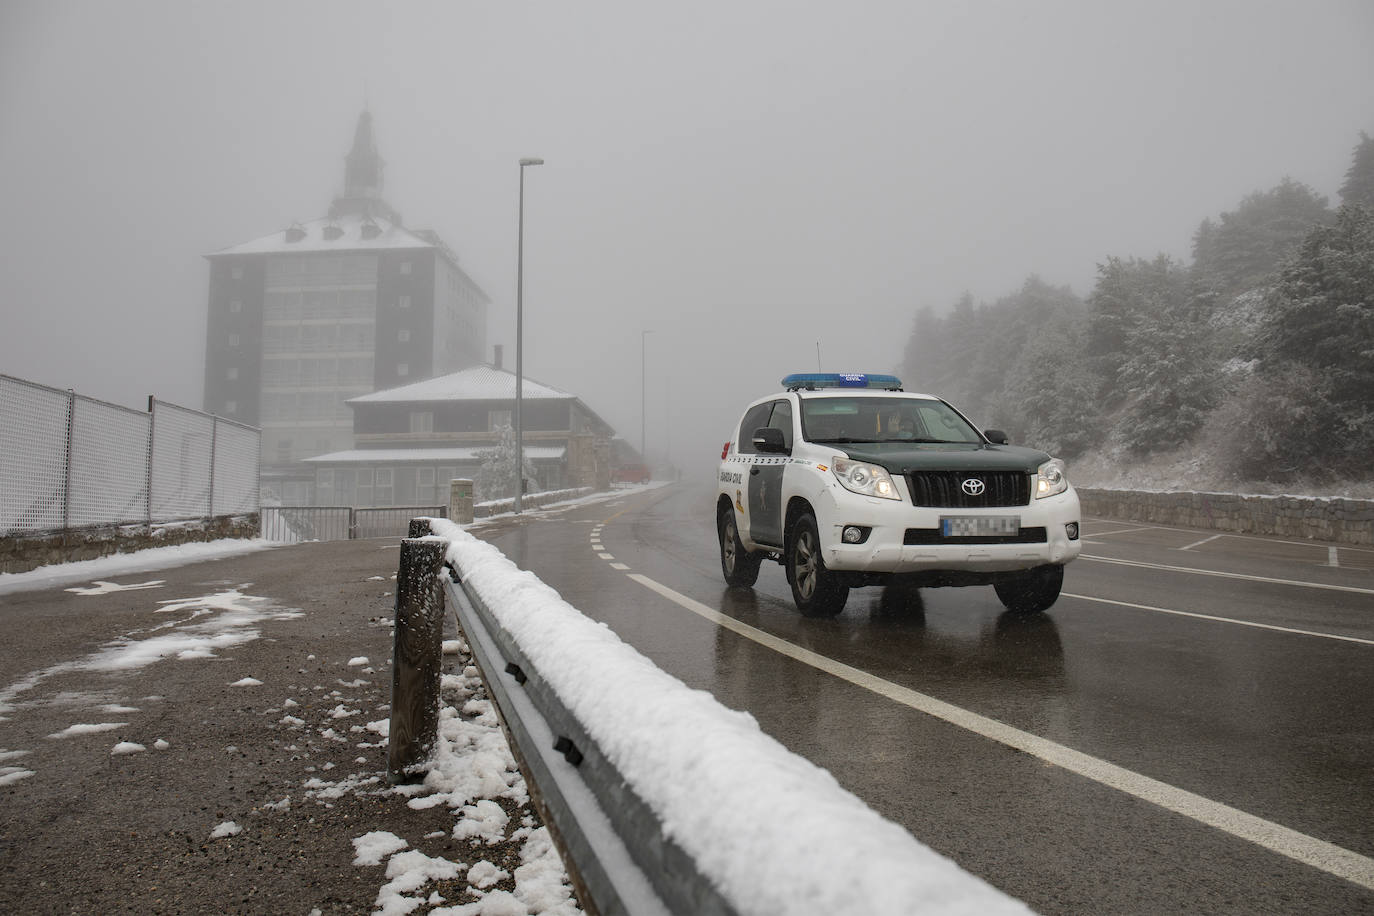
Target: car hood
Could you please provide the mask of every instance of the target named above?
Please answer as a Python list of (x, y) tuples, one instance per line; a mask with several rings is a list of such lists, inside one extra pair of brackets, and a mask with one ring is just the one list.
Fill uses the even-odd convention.
[(835, 448), (854, 459), (882, 466), (891, 472), (903, 472), (917, 470), (1021, 471), (1032, 473), (1052, 457), (1043, 451), (1020, 446), (955, 443), (856, 443), (836, 444)]

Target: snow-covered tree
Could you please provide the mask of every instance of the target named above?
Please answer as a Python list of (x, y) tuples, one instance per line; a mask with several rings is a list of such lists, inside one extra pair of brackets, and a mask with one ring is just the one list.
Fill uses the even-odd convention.
[[(514, 497), (517, 489), (514, 430), (509, 423), (497, 427), (498, 442), (491, 448), (479, 450), (476, 454), (482, 463), (475, 481), (476, 498), (481, 501)], [(535, 479), (535, 468), (526, 456), (523, 461), (525, 478), (527, 482), (527, 493), (536, 490)]]
[(1351, 164), (1340, 190), (1342, 203), (1347, 206), (1362, 206), (1374, 211), (1374, 139), (1361, 131), (1361, 141), (1354, 150)]

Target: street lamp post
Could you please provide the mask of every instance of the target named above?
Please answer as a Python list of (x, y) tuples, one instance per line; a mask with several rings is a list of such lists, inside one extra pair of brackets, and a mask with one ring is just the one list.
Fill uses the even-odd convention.
[(522, 510), (522, 500), (524, 485), (523, 468), (522, 413), (523, 387), (523, 222), (524, 200), (524, 171), (527, 166), (537, 166), (545, 163), (542, 158), (523, 158), (519, 160), (520, 171), (517, 270), (517, 317), (516, 340), (516, 384), (514, 422), (515, 428), (515, 465), (517, 484), (513, 504), (514, 513), (519, 514)]
[(648, 463), (646, 449), (646, 400), (645, 396), (646, 386), (646, 345), (647, 335), (653, 331), (647, 330), (642, 330), (641, 340), (641, 458), (647, 469)]

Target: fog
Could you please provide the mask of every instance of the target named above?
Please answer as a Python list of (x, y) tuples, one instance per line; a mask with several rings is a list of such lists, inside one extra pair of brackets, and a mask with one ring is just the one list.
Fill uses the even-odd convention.
[[(693, 472), (711, 465), (746, 400), (772, 391), (787, 372), (824, 369), (890, 371), (898, 365), (916, 307), (945, 308), (964, 292), (988, 301), (1015, 290), (1031, 274), (1087, 295), (1100, 260), (1165, 252), (1186, 260), (1196, 225), (1289, 175), (1334, 200), (1361, 129), (1374, 133), (1374, 4), (1351, 2), (853, 2), (337, 3), (6, 2), (0, 8), (0, 283), (4, 311), (0, 371), (138, 407), (148, 395), (201, 405), (208, 268), (204, 255), (324, 214), (340, 188), (357, 115), (367, 106), (387, 168), (385, 196), (411, 228), (434, 228), (492, 300), (488, 342), (514, 351), (518, 159), (545, 158), (525, 173), (525, 374), (578, 395), (629, 439)], [(648, 410), (641, 427), (641, 370)]]

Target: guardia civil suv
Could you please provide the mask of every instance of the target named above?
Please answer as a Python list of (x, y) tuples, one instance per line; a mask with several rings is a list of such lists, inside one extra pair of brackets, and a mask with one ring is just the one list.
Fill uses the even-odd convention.
[(851, 587), (898, 582), (918, 587), (992, 585), (1001, 601), (1013, 612), (1040, 612), (1054, 604), (1061, 590), (1064, 565), (1079, 555), (1080, 506), (1062, 462), (1039, 450), (1009, 445), (1001, 430), (979, 431), (963, 414), (936, 396), (904, 392), (900, 380), (890, 375), (809, 373), (784, 377), (782, 392), (751, 402), (723, 451), (718, 474), (717, 521), (722, 571), (729, 586), (753, 586), (765, 558), (782, 563), (798, 610), (809, 615), (834, 615), (842, 610)]

